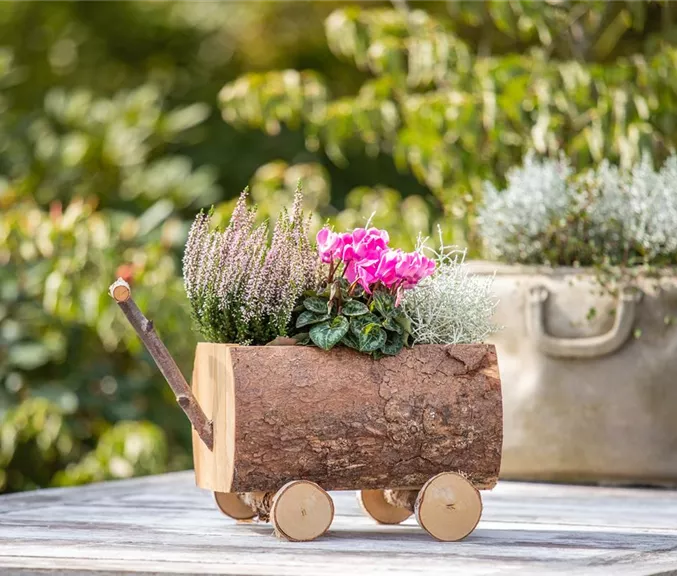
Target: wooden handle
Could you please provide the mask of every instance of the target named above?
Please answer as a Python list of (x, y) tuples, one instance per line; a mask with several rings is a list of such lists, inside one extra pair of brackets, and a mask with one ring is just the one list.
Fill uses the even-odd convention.
[(121, 277), (109, 287), (109, 293), (116, 302), (146, 347), (171, 388), (175, 394), (177, 402), (186, 415), (199, 436), (209, 450), (213, 450), (213, 426), (198, 403), (191, 389), (168, 350), (155, 331), (151, 320), (147, 319), (140, 310), (132, 298), (130, 285)]

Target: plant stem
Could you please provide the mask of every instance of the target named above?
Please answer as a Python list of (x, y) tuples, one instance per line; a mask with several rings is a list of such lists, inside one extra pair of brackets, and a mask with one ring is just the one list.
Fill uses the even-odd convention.
[(334, 265), (334, 261), (333, 258), (330, 264), (329, 273), (327, 283), (330, 286), (333, 281), (333, 277), (336, 269), (335, 269)]
[(211, 450), (213, 449), (213, 424), (206, 416), (173, 358), (155, 331), (151, 320), (147, 319), (131, 297), (131, 289), (128, 283), (120, 278), (109, 287), (109, 294), (113, 297), (144, 344), (174, 393), (178, 404), (181, 407), (204, 444)]

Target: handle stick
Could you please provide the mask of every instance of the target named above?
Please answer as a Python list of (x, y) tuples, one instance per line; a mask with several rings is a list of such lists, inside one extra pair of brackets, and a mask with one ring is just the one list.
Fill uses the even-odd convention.
[(213, 449), (213, 426), (212, 421), (208, 420), (189, 386), (174, 360), (154, 329), (152, 321), (146, 318), (131, 297), (131, 288), (125, 280), (120, 278), (109, 287), (109, 293), (117, 303), (148, 350), (176, 397), (177, 402), (187, 416), (193, 427), (205, 445), (211, 450)]

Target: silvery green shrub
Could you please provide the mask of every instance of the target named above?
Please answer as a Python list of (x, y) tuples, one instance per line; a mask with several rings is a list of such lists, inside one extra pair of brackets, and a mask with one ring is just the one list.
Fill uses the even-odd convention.
[(465, 261), (466, 251), (445, 247), (440, 240), (440, 246), (437, 250), (419, 244), (419, 250), (426, 251), (436, 264), (435, 273), (422, 281), (413, 289), (406, 292), (403, 301), (404, 310), (411, 323), (410, 330), (413, 344), (465, 344), (482, 342), (499, 328), (492, 323), (493, 313), (498, 302), (492, 293), (493, 276), (472, 275)]
[(660, 168), (656, 170), (648, 154), (625, 171), (606, 161), (579, 175), (574, 174), (568, 159), (538, 159), (530, 154), (525, 157), (523, 166), (511, 169), (507, 175), (507, 184), (504, 190), (497, 190), (492, 184), (486, 184), (484, 203), (478, 213), (478, 223), (487, 256), (503, 261), (530, 264), (604, 266), (672, 265), (677, 262), (677, 156), (671, 155)]
[(573, 171), (567, 159), (563, 157), (558, 160), (540, 160), (531, 152), (525, 156), (523, 165), (509, 170), (506, 175), (507, 185), (504, 190), (498, 190), (492, 183), (486, 183), (484, 191), (484, 205), (480, 211), (478, 220), (488, 256), (492, 258), (511, 261), (530, 261), (542, 251), (541, 239), (553, 221), (568, 211), (574, 200), (574, 191), (569, 182)]

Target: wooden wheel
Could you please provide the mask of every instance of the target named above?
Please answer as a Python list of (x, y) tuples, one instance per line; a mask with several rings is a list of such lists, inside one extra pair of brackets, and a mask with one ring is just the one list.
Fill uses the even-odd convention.
[(238, 520), (249, 520), (253, 518), (257, 515), (256, 511), (246, 504), (245, 504), (237, 493), (214, 492), (214, 496), (217, 506), (222, 513), (231, 518)]
[(270, 515), (277, 536), (291, 541), (310, 541), (324, 534), (329, 528), (332, 522), (334, 514), (334, 504), (328, 493), (315, 483), (303, 480), (298, 480), (287, 483), (275, 494)]
[(405, 508), (392, 505), (385, 498), (383, 490), (362, 490), (357, 493), (358, 501), (364, 512), (377, 522), (383, 524), (398, 524), (409, 518), (413, 512)]
[(422, 528), (435, 538), (442, 541), (457, 541), (463, 539), (473, 531), (479, 521), (482, 511), (482, 502), (478, 490), (464, 477), (456, 473), (446, 472), (437, 475), (430, 479), (420, 490), (415, 507), (416, 518)]

